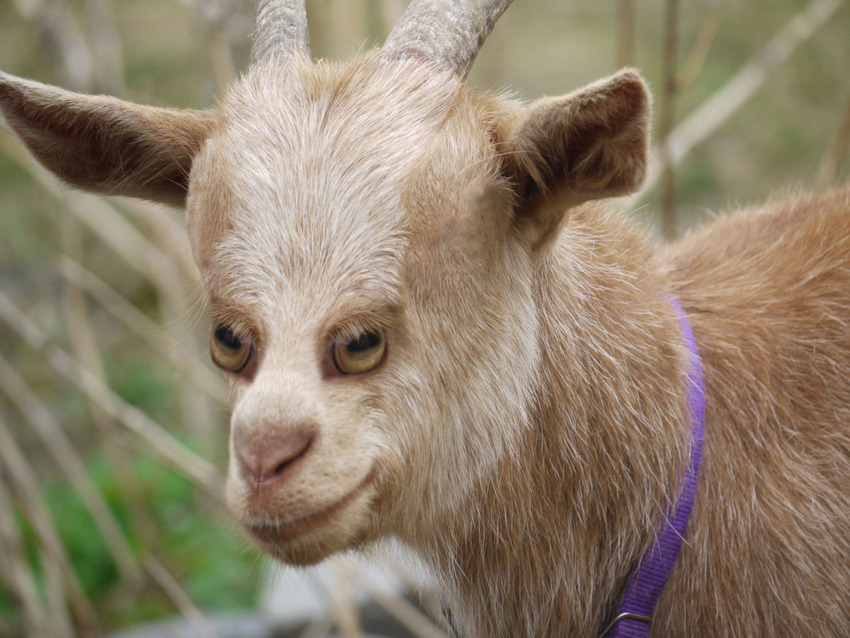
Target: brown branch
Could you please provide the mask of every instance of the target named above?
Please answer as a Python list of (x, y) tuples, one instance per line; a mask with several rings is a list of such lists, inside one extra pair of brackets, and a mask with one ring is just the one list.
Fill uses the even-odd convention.
[(85, 394), (110, 416), (131, 432), (135, 434), (163, 459), (189, 478), (206, 493), (218, 500), (221, 494), (221, 477), (218, 471), (207, 461), (190, 450), (172, 436), (161, 426), (141, 411), (123, 400), (66, 352), (57, 346), (50, 343), (44, 334), (4, 293), (0, 292), (0, 317), (31, 347), (44, 355), (54, 370)]
[[(186, 361), (196, 361), (207, 354), (206, 347), (199, 347), (197, 336), (190, 323), (183, 320), (191, 310), (189, 290), (196, 289), (200, 280), (200, 274), (195, 264), (185, 227), (177, 222), (163, 206), (135, 200), (125, 200), (122, 209), (130, 213), (149, 239), (167, 255), (179, 278), (172, 290), (160, 291), (164, 299), (160, 305), (163, 321), (173, 327), (172, 332), (176, 331), (183, 346), (181, 350), (187, 354)], [(178, 401), (182, 422), (188, 425), (190, 431), (199, 443), (204, 455), (211, 458), (216, 448), (215, 426), (216, 422), (207, 397), (197, 392), (194, 386), (190, 387), (180, 378), (177, 388)], [(219, 382), (216, 400), (220, 402), (226, 396)], [(216, 376), (208, 372), (206, 376)]]
[(66, 1), (56, 0), (52, 2), (15, 0), (14, 5), (24, 19), (34, 22), (49, 54), (62, 75), (64, 85), (74, 90), (83, 91), (91, 91), (95, 86), (94, 57), (86, 39)]
[(354, 572), (351, 563), (342, 558), (336, 557), (332, 560), (332, 567), (335, 573), (334, 588), (332, 595), (333, 609), (337, 627), (342, 638), (362, 638), (362, 632), (360, 614), (354, 598), (353, 588)]
[(685, 61), (679, 74), (678, 87), (683, 90), (693, 85), (701, 74), (724, 20), (728, 6), (728, 0), (716, 0), (714, 8), (698, 35), (694, 45)]
[(330, 638), (333, 627), (333, 623), (326, 619), (320, 617), (312, 620), (298, 637), (299, 638)]
[(676, 167), (698, 145), (718, 129), (754, 95), (769, 75), (787, 59), (801, 44), (807, 40), (834, 15), (845, 0), (810, 0), (809, 4), (797, 14), (722, 87), (676, 127), (667, 138), (668, 154), (663, 154), (656, 148), (643, 193), (648, 192), (668, 166)]
[(379, 605), (383, 608), (417, 638), (448, 638), (447, 634), (436, 624), (405, 598), (388, 588), (375, 585), (372, 581), (360, 578), (357, 584)]
[[(676, 101), (679, 89), (677, 85), (679, 0), (665, 0), (664, 41), (662, 63), (662, 78), (663, 84), (660, 103), (659, 131), (662, 142), (662, 156), (669, 159), (671, 153), (670, 138), (675, 119)], [(662, 225), (664, 237), (669, 240), (676, 236), (676, 214), (675, 210), (676, 186), (674, 168), (671, 162), (667, 161), (662, 176)]]
[[(61, 307), (63, 312), (72, 354), (81, 364), (102, 382), (106, 383), (106, 376), (86, 305), (85, 299), (79, 286), (71, 282), (66, 282), (63, 288), (61, 296)], [(87, 405), (92, 420), (102, 432), (108, 431), (108, 416), (94, 403), (89, 398)], [(67, 250), (67, 245), (77, 233), (69, 232), (62, 232), (63, 242)]]
[(819, 167), (815, 182), (816, 188), (826, 188), (835, 184), (839, 177), (844, 162), (850, 150), (850, 98), (845, 105), (840, 125)]
[(167, 302), (177, 305), (185, 299), (181, 277), (165, 254), (127, 221), (108, 200), (94, 195), (65, 189), (18, 144), (11, 135), (0, 135), (0, 150), (57, 200), (65, 205), (68, 211), (86, 226), (133, 269), (155, 285), (166, 297)]
[(144, 560), (144, 565), (146, 570), (161, 589), (171, 600), (175, 606), (201, 638), (215, 638), (216, 634), (213, 628), (177, 581), (159, 560), (152, 555), (148, 555)]
[(381, 564), (399, 580), (403, 590), (417, 593), (419, 604), (422, 608), (428, 621), (435, 624), (444, 630), (450, 630), (444, 611), (444, 601), (442, 595), (434, 588), (433, 583), (427, 583), (423, 585), (422, 578), (423, 566), (411, 563), (409, 557), (402, 559), (400, 555), (395, 552), (385, 552), (380, 559)]
[[(64, 598), (74, 617), (77, 636), (95, 636), (96, 617), (71, 566), (50, 514), (39, 493), (38, 484), (33, 473), (10, 431), (4, 419), (0, 418), (0, 461), (4, 469), (4, 476), (10, 487), (11, 493), (17, 495), (16, 502), (31, 526), (39, 545), (44, 551), (45, 566), (48, 571), (47, 578), (59, 579), (65, 594)], [(50, 612), (59, 625), (71, 627), (71, 618), (61, 618), (67, 614), (65, 605), (54, 596)]]
[[(131, 569), (130, 577), (137, 585), (141, 580), (141, 574), (118, 526), (96, 489), (89, 481), (84, 467), (66, 437), (11, 367), (0, 358), (0, 384), (9, 392), (15, 394), (11, 398), (19, 405), (19, 409), (30, 417), (58, 463), (71, 478), (72, 482), (98, 525), (119, 566)], [(210, 637), (214, 636), (212, 628), (177, 582), (154, 556), (149, 555), (144, 558), (144, 569), (172, 601), (178, 609), (201, 636)], [(139, 513), (134, 514), (135, 524), (138, 529)], [(147, 544), (153, 543), (153, 538), (146, 536)]]
[(60, 261), (59, 272), (63, 278), (78, 285), (109, 313), (166, 359), (182, 375), (210, 397), (223, 406), (227, 405), (225, 384), (218, 375), (206, 367), (177, 340), (94, 274), (84, 268), (68, 256), (63, 256)]
[(616, 27), (617, 27), (616, 52), (616, 64), (618, 68), (634, 66), (636, 53), (636, 0), (617, 0)]
[(121, 575), (135, 587), (142, 581), (142, 574), (122, 529), (106, 502), (90, 478), (85, 466), (62, 428), (38, 399), (34, 392), (6, 359), (0, 356), (0, 387), (26, 421), (31, 430), (35, 432), (80, 497), (84, 505), (91, 515), (105, 542)]
[(212, 70), (216, 83), (219, 88), (225, 87), (232, 83), (238, 76), (232, 45), (228, 37), (226, 25), (238, 22), (237, 12), (233, 2), (223, 2), (211, 0), (181, 0), (182, 4), (188, 6), (201, 21)]
[(15, 523), (13, 499), (7, 487), (3, 472), (0, 472), (0, 579), (5, 585), (6, 594), (19, 612), (25, 636), (45, 636), (60, 635), (61, 629), (55, 625), (59, 622), (50, 615), (38, 593), (38, 589), (33, 572), (26, 559), (27, 554), (20, 532)]
[(117, 27), (114, 11), (110, 2), (106, 0), (86, 0), (86, 13), (88, 20), (87, 30), (93, 53), (93, 73), (96, 84), (95, 89), (99, 92), (120, 96), (125, 93), (123, 51), (120, 34)]

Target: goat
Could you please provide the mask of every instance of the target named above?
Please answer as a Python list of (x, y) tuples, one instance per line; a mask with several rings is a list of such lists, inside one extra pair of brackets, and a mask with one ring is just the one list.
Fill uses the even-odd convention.
[(310, 61), (304, 3), (260, 0), (250, 69), (209, 112), (152, 108), (103, 97), (80, 95), (0, 73), (0, 107), (8, 124), (40, 162), (71, 185), (101, 193), (129, 195), (186, 207), (189, 238), (208, 293), (212, 318), (211, 354), (232, 382), (233, 408), (226, 500), (260, 550), (288, 564), (308, 565), (340, 551), (394, 536), (415, 550), (436, 573), (465, 636), (593, 636), (612, 617), (632, 572), (678, 498), (692, 449), (688, 374), (691, 361), (676, 303), (692, 327), (702, 367), (706, 402), (704, 455), (686, 538), (651, 620), (655, 636), (846, 636), (850, 616), (850, 190), (793, 196), (723, 218), (673, 244), (656, 249), (641, 227), (599, 201), (638, 190), (647, 168), (650, 96), (641, 76), (629, 69), (568, 95), (525, 104), (470, 88), (463, 82), (478, 50), (509, 0), (414, 0), (382, 48), (339, 63)]

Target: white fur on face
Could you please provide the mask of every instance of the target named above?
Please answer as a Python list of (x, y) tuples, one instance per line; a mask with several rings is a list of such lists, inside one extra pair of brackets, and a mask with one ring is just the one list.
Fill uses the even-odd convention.
[[(322, 524), (283, 543), (263, 544), (263, 549), (291, 562), (311, 562), (337, 550), (389, 532), (412, 540), (456, 511), (471, 488), (493, 469), (526, 418), (535, 352), (535, 320), (530, 295), (529, 265), (519, 247), (507, 241), (509, 215), (493, 169), (492, 145), (465, 101), (457, 79), (413, 64), (391, 66), (370, 57), (345, 67), (294, 65), (285, 70), (257, 69), (232, 91), (221, 107), (222, 123), (194, 165), (189, 204), (190, 231), (196, 256), (208, 281), (214, 317), (227, 319), (257, 338), (258, 358), (252, 380), (236, 380), (231, 453), (237, 436), (271, 441), (308, 422), (319, 434), (297, 473), (276, 489), (259, 490), (242, 479), (232, 463), (228, 484), (228, 504), (245, 525), (283, 525), (322, 513)], [(366, 324), (386, 330), (388, 359), (377, 373), (347, 378), (326, 378), (322, 364), (329, 340), (340, 330)], [(515, 387), (503, 380), (506, 367), (517, 371)]]

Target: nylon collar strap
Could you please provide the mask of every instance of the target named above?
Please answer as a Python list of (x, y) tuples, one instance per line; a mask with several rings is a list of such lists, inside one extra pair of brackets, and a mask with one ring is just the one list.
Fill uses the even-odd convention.
[(706, 403), (702, 369), (697, 347), (690, 324), (682, 308), (675, 299), (670, 299), (678, 315), (689, 357), (688, 384), (688, 401), (691, 429), (690, 457), (683, 486), (678, 500), (667, 514), (665, 524), (648, 550), (641, 559), (626, 586), (622, 601), (613, 620), (599, 633), (599, 638), (641, 638), (648, 637), (656, 604), (672, 570), (684, 538), (695, 496), (702, 454)]

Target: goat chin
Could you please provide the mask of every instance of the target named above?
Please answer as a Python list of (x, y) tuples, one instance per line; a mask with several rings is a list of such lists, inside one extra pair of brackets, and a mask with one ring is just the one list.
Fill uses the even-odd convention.
[(273, 509), (260, 508), (261, 514), (248, 514), (244, 505), (234, 505), (230, 498), (229, 507), (234, 513), (245, 512), (237, 514), (249, 540), (261, 551), (285, 563), (302, 566), (314, 564), (337, 552), (362, 545), (367, 539), (372, 516), (371, 501), (374, 497), (372, 474), (367, 479), (339, 501), (304, 517), (287, 520), (287, 511), (277, 512)]

